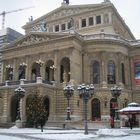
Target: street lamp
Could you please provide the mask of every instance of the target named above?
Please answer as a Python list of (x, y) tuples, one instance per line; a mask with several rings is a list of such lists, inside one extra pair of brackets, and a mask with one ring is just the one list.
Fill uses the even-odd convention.
[(25, 95), (25, 90), (23, 88), (19, 87), (15, 89), (15, 94), (17, 98), (18, 106), (17, 111), (17, 115), (16, 120), (21, 120), (20, 115), (20, 99), (24, 97)]
[(67, 107), (67, 116), (66, 120), (71, 120), (70, 115), (70, 107), (69, 102), (70, 98), (73, 94), (74, 92), (74, 88), (70, 85), (66, 85), (68, 86), (64, 87), (63, 91), (64, 89), (64, 95), (67, 99), (68, 102)]
[[(111, 93), (114, 99), (115, 97), (116, 100), (117, 106), (116, 104), (117, 108), (117, 109), (115, 108), (114, 109), (115, 113), (116, 111), (118, 109), (118, 98), (120, 96), (121, 92), (122, 89), (120, 87), (116, 86), (112, 87), (111, 87), (110, 91), (111, 89)], [(118, 117), (118, 114), (116, 114), (116, 119), (120, 119)], [(114, 115), (112, 116), (113, 118), (113, 126), (114, 124)]]
[(78, 89), (79, 93), (79, 97), (83, 100), (84, 104), (84, 111), (85, 115), (84, 113), (85, 117), (84, 115), (85, 130), (85, 133), (83, 134), (87, 135), (88, 133), (87, 117), (87, 103), (90, 98), (92, 98), (92, 97), (94, 93), (94, 88), (93, 84), (88, 85), (82, 84), (83, 85), (79, 85), (77, 89)]

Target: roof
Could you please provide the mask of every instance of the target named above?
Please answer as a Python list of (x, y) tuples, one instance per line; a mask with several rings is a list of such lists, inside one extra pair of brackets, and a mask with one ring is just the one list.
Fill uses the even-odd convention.
[[(79, 5), (63, 5), (46, 14), (36, 19), (31, 22), (28, 22), (25, 26), (24, 24), (23, 29), (26, 29), (27, 28), (31, 25), (41, 21), (56, 14), (57, 13), (58, 13), (65, 9), (68, 11), (70, 10), (71, 8), (74, 12), (73, 13), (74, 15), (80, 12), (77, 10), (79, 8), (84, 10), (85, 11), (89, 11), (90, 9), (88, 8), (96, 9), (102, 6), (105, 6), (105, 4), (101, 4), (103, 3), (99, 4), (87, 4), (81, 5), (83, 4)], [(68, 12), (67, 13), (67, 15), (65, 12), (64, 17), (66, 17), (68, 16)], [(84, 9), (87, 8), (89, 9)], [(70, 14), (72, 14), (71, 12)]]
[(128, 107), (126, 107), (118, 111), (120, 115), (121, 114), (125, 115), (132, 114), (140, 114), (140, 107), (138, 103), (132, 103), (128, 104)]
[(70, 5), (63, 5), (44, 15), (32, 21), (27, 23), (27, 24), (22, 27), (22, 28), (26, 30), (39, 23), (42, 21), (47, 21), (48, 23), (53, 21), (54, 20), (58, 20), (62, 18), (65, 18), (75, 16), (79, 14), (85, 13), (86, 12), (90, 12), (94, 10), (99, 10), (105, 8), (111, 8), (116, 15), (123, 26), (128, 32), (131, 37), (131, 38), (135, 40), (135, 38), (131, 31), (122, 18), (113, 4), (109, 1), (104, 1), (104, 2), (96, 4), (92, 4)]

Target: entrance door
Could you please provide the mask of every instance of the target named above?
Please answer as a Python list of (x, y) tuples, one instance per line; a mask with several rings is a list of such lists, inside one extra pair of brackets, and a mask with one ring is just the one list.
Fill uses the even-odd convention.
[(18, 106), (19, 105), (17, 100), (15, 96), (13, 96), (11, 100), (11, 121), (14, 122), (16, 121), (17, 114), (17, 110)]
[(100, 104), (100, 103), (99, 99), (96, 98), (92, 100), (92, 121), (99, 120), (101, 119)]

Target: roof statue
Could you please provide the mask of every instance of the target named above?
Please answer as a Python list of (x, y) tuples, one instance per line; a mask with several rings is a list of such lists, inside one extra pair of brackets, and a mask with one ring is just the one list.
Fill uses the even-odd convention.
[(110, 2), (110, 0), (104, 0), (104, 2)]
[(63, 0), (64, 3), (69, 4), (69, 0)]

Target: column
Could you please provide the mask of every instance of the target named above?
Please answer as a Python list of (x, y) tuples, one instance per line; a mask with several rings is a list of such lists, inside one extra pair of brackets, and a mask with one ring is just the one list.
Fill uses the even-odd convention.
[(7, 90), (4, 94), (3, 103), (3, 111), (2, 122), (4, 123), (8, 122), (8, 102), (7, 99), (8, 98), (7, 94), (8, 96), (7, 92)]
[(101, 14), (101, 24), (104, 24), (103, 18), (103, 14)]
[(18, 79), (18, 73), (19, 75), (18, 70), (18, 65), (16, 65), (16, 59), (14, 59), (13, 62), (13, 80), (11, 81), (17, 81)]
[(60, 68), (58, 62), (58, 57), (59, 53), (58, 55), (59, 51), (57, 50), (55, 50), (54, 53), (54, 68), (55, 66), (54, 71), (54, 81), (59, 82), (60, 81), (60, 77), (59, 79), (60, 76), (59, 77), (60, 70)]
[(89, 26), (89, 17), (86, 17), (86, 26)]
[(93, 19), (93, 24), (96, 25), (96, 16), (94, 14)]
[(113, 23), (112, 22), (112, 13), (110, 12), (108, 13), (109, 17), (109, 24)]
[(30, 58), (30, 56), (27, 56), (26, 59), (26, 65), (27, 63), (26, 72), (25, 79), (27, 80), (31, 80), (31, 77), (32, 65), (33, 64)]
[(40, 65), (40, 74), (43, 80), (45, 77), (45, 67), (44, 63), (41, 67)]
[(122, 56), (121, 58), (121, 53), (117, 53), (118, 57), (117, 58), (117, 62), (115, 66), (115, 70), (116, 74), (115, 76), (116, 80), (116, 84), (122, 85), (122, 81), (121, 70), (121, 60)]
[(25, 102), (24, 98), (21, 98), (20, 101), (20, 111), (21, 123), (21, 127), (24, 127), (25, 125), (26, 120), (25, 113), (26, 107), (25, 106)]
[(65, 30), (68, 30), (68, 24), (69, 23), (65, 22)]
[(62, 31), (61, 26), (61, 24), (59, 24), (59, 32), (61, 32)]
[(55, 25), (53, 25), (53, 32), (55, 32)]
[(88, 68), (89, 70), (88, 61), (88, 56), (87, 52), (84, 52), (83, 61), (83, 81), (84, 83), (89, 82), (88, 80), (89, 78), (88, 79), (89, 75)]
[(100, 71), (101, 75), (101, 80), (102, 88), (107, 88), (107, 71), (106, 70), (107, 68), (105, 60), (106, 60), (106, 52), (101, 52), (101, 71), (100, 69), (101, 73)]
[(79, 29), (81, 29), (81, 17), (79, 20)]

